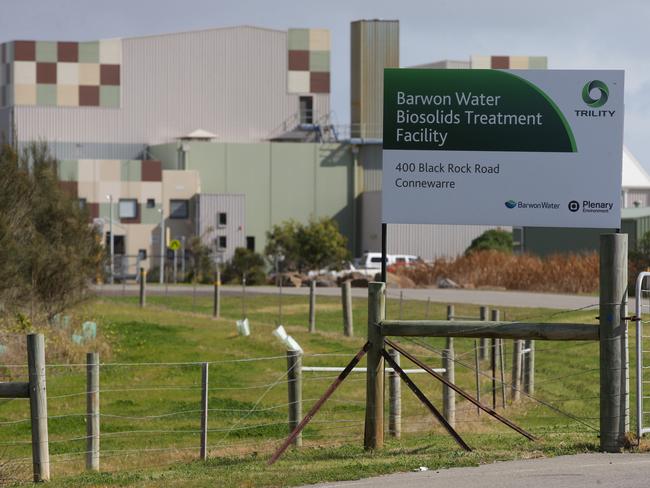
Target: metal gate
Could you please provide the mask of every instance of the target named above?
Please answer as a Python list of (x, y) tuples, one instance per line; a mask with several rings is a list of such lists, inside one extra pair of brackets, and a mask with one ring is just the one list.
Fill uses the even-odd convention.
[(635, 307), (636, 331), (636, 374), (637, 390), (636, 394), (637, 426), (637, 435), (639, 439), (644, 433), (650, 433), (650, 396), (644, 393), (645, 385), (650, 385), (650, 333), (644, 334), (644, 323), (649, 321), (644, 319), (644, 314), (650, 314), (650, 288), (648, 284), (650, 272), (643, 272), (638, 275), (636, 283), (636, 303)]

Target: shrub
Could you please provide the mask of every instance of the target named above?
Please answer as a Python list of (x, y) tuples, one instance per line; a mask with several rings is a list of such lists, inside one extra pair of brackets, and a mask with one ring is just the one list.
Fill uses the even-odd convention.
[(512, 233), (498, 229), (492, 229), (486, 231), (482, 234), (473, 240), (465, 252), (465, 254), (469, 254), (473, 252), (480, 251), (493, 250), (502, 252), (511, 253), (513, 246), (513, 240)]
[(280, 254), (284, 256), (284, 260), (279, 263), (280, 271), (298, 271), (317, 270), (325, 268), (340, 269), (345, 262), (350, 259), (350, 254), (347, 248), (347, 238), (340, 233), (337, 222), (328, 218), (323, 218), (319, 220), (311, 219), (308, 224), (304, 225), (291, 220), (275, 226), (267, 234), (267, 245), (265, 249), (265, 254), (270, 257)]
[(248, 285), (257, 285), (264, 284), (266, 278), (264, 258), (259, 254), (246, 248), (235, 248), (235, 253), (232, 259), (226, 265), (223, 271), (222, 276), (223, 281), (227, 283), (240, 283), (242, 276), (246, 275), (246, 281)]

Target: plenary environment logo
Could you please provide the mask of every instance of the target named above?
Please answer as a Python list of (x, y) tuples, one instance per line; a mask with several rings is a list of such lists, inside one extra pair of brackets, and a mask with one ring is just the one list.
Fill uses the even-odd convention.
[[(609, 89), (605, 83), (599, 80), (593, 80), (585, 84), (582, 91), (582, 99), (587, 105), (593, 108), (597, 108), (603, 106), (607, 102), (609, 95)], [(598, 97), (593, 99), (592, 95), (592, 91), (598, 91)]]

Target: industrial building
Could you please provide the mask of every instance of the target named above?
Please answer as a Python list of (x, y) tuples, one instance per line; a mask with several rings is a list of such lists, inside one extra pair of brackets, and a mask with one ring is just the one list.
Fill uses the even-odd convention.
[[(60, 163), (61, 184), (86, 207), (108, 243), (111, 231), (117, 256), (148, 256), (144, 266), (156, 268), (161, 251), (172, 238), (185, 242), (190, 236), (200, 236), (220, 260), (228, 260), (239, 246), (263, 252), (269, 228), (290, 218), (305, 223), (311, 218), (332, 217), (337, 221), (354, 255), (380, 249), (380, 200), (382, 167), (383, 69), (399, 66), (399, 22), (395, 20), (362, 20), (351, 23), (350, 123), (340, 127), (332, 122), (330, 104), (330, 35), (327, 29), (289, 29), (285, 31), (247, 26), (88, 42), (16, 40), (0, 44), (0, 137), (17, 142), (20, 147), (36, 140), (45, 140)], [(427, 259), (461, 254), (473, 239), (492, 226), (390, 225), (388, 235), (389, 252), (415, 254)], [(465, 61), (442, 60), (415, 67), (432, 69), (475, 68), (546, 69), (546, 57), (473, 56)], [(637, 186), (638, 178), (633, 176), (622, 197), (626, 204), (648, 206), (650, 183)]]

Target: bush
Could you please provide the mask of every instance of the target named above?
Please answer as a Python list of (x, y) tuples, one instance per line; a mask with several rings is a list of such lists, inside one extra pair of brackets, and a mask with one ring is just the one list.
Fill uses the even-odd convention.
[(472, 241), (470, 245), (464, 253), (467, 254), (478, 251), (483, 251), (492, 250), (502, 252), (511, 253), (513, 248), (513, 240), (512, 233), (498, 229), (492, 229), (486, 231)]
[(494, 251), (481, 251), (472, 253), (453, 259), (438, 258), (433, 264), (417, 264), (411, 267), (396, 270), (397, 274), (409, 277), (419, 286), (435, 286), (440, 278), (448, 278), (465, 287), (497, 287), (516, 290), (568, 293), (591, 293), (597, 291), (599, 286), (599, 258), (597, 253), (553, 255), (545, 258), (529, 255), (517, 255)]
[(350, 259), (350, 254), (347, 248), (347, 238), (340, 233), (337, 222), (328, 218), (323, 218), (319, 220), (311, 219), (308, 224), (304, 225), (291, 220), (275, 226), (267, 234), (267, 245), (265, 249), (265, 254), (270, 257), (280, 254), (285, 258), (278, 263), (280, 272), (291, 271), (303, 272), (310, 270), (317, 270), (328, 268), (337, 270), (341, 268), (346, 261)]
[(246, 283), (249, 285), (257, 285), (264, 284), (266, 279), (265, 266), (264, 258), (259, 254), (246, 248), (235, 248), (235, 253), (232, 259), (226, 265), (222, 273), (222, 278), (225, 283), (241, 283), (242, 276), (246, 275)]

